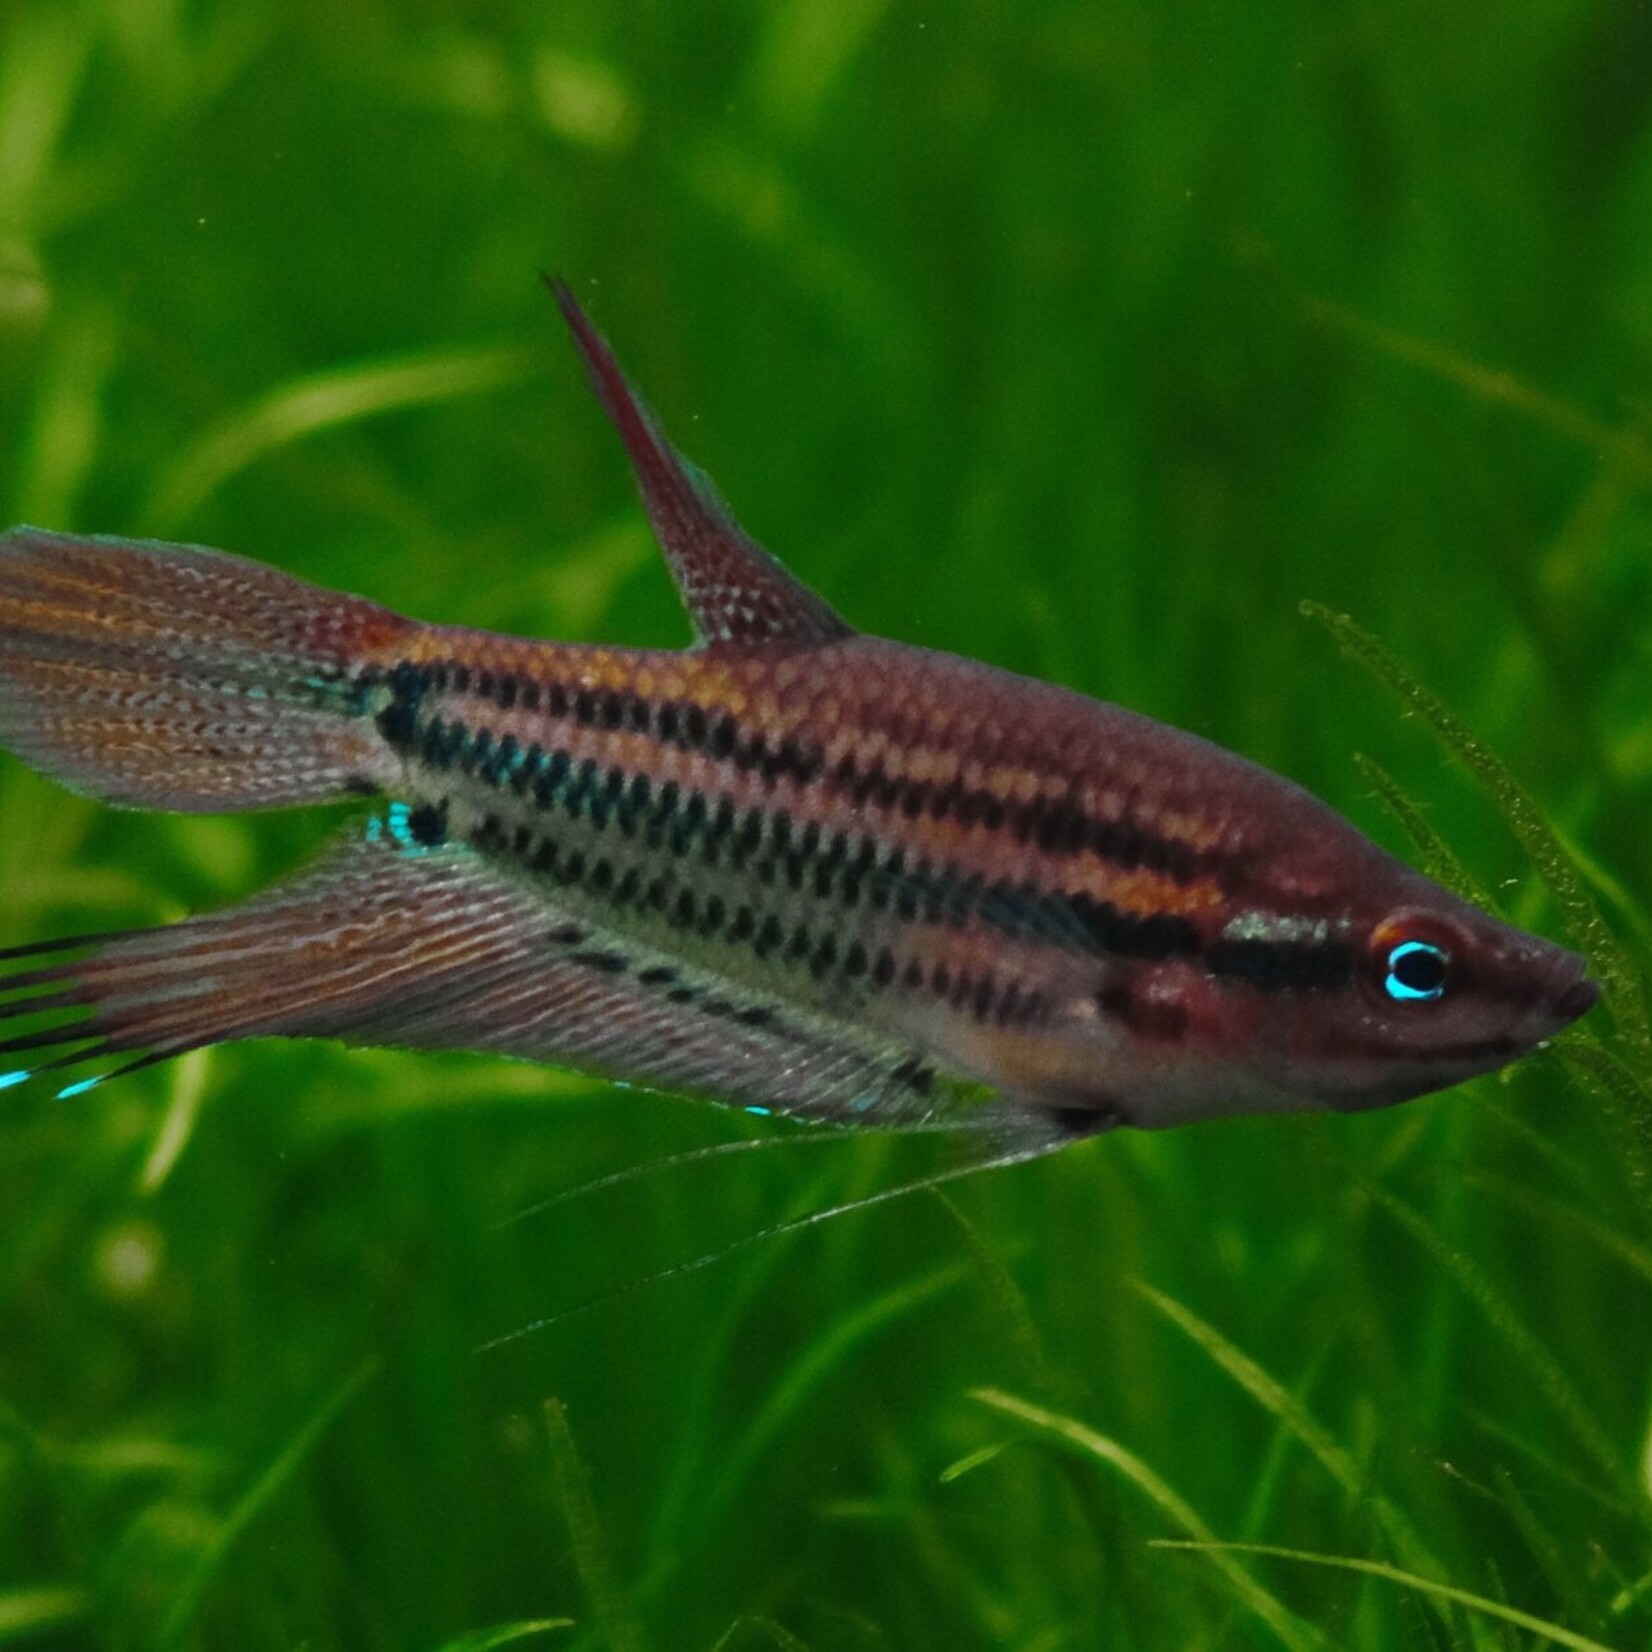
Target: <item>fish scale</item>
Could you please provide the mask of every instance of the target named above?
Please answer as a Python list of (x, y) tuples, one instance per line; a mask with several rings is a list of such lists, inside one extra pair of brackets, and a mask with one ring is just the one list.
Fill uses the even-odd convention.
[(419, 622), (216, 551), (19, 529), (0, 539), (0, 738), (42, 770), (114, 803), (186, 810), (258, 807), (366, 794), (388, 800), (304, 873), (239, 906), (172, 925), (0, 953), (0, 1017), (24, 1029), (0, 1043), (36, 1063), (0, 1075), (0, 1087), (90, 1063), (91, 1078), (231, 1038), (278, 1035), (499, 1051), (819, 1120), (986, 1129), (1016, 1153), (1117, 1124), (1163, 1126), (1232, 1112), (1392, 1103), (1504, 1064), (1556, 1033), (1595, 1000), (1582, 959), (1480, 912), (1389, 856), (1307, 792), (1229, 752), (1129, 711), (963, 659), (859, 634), (744, 533), (707, 479), (673, 449), (568, 291), (555, 289), (598, 396), (625, 441), (652, 525), (700, 638), (685, 652), (538, 642)]

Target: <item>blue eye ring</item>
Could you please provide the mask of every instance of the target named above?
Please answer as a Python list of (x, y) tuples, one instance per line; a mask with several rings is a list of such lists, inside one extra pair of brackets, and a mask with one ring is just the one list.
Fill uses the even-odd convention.
[(1429, 942), (1411, 940), (1396, 945), (1388, 954), (1385, 990), (1395, 1002), (1414, 1003), (1435, 1001), (1443, 996), (1449, 958), (1444, 949)]

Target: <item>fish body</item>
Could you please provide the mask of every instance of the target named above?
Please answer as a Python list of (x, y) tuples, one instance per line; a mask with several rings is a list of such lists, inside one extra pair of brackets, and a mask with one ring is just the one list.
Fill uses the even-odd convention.
[(0, 1081), (85, 1062), (139, 1064), (226, 1039), (274, 1034), (500, 1051), (813, 1119), (895, 1126), (954, 1122), (1034, 1145), (1118, 1124), (1160, 1127), (1225, 1113), (1393, 1103), (1505, 1064), (1561, 1029), (1595, 1001), (1583, 959), (1484, 914), (1388, 855), (1301, 788), (1205, 741), (1120, 708), (956, 657), (859, 634), (745, 535), (706, 479), (675, 452), (565, 288), (557, 291), (596, 388), (627, 444), (651, 521), (701, 638), (685, 652), (565, 645), (421, 623), (215, 551), (17, 530), (0, 540), (0, 738), (42, 770), (116, 803), (191, 811), (272, 806), (363, 792), (389, 800), (310, 870), (239, 907), (166, 928), (94, 938), (75, 957), (41, 946), (12, 952), (0, 1016), (51, 1018), (5, 1043), (43, 1057)]

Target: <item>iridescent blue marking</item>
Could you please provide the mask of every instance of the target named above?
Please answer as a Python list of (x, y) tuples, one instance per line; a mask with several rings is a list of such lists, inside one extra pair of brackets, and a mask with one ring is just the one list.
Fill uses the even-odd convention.
[(369, 843), (379, 843), (387, 834), (402, 851), (411, 854), (423, 854), (427, 848), (415, 838), (410, 822), (412, 807), (404, 802), (390, 803), (384, 814), (371, 817), (366, 824), (366, 838)]
[(386, 828), (401, 848), (412, 850), (419, 847), (409, 825), (411, 810), (406, 803), (391, 803), (386, 812)]
[(1410, 941), (1396, 946), (1389, 954), (1385, 988), (1390, 997), (1400, 1002), (1425, 1002), (1439, 999), (1444, 992), (1447, 955), (1442, 949), (1428, 942)]
[(31, 1070), (21, 1069), (0, 1075), (0, 1092), (25, 1082), (31, 1075)]
[(71, 1099), (88, 1091), (102, 1083), (105, 1075), (96, 1076), (69, 1084), (58, 1091), (56, 1099), (61, 1100)]
[(761, 1117), (767, 1117), (772, 1115), (772, 1108), (765, 1106), (753, 1104), (745, 1106), (743, 1110), (750, 1114)]

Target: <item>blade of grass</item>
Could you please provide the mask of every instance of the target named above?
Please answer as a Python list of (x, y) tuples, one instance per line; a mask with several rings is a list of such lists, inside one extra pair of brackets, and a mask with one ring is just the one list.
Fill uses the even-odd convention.
[(542, 1402), (557, 1497), (569, 1532), (575, 1562), (596, 1619), (612, 1652), (646, 1652), (648, 1640), (623, 1598), (606, 1547), (587, 1470), (574, 1441), (564, 1405), (553, 1397)]
[(1617, 1652), (1603, 1643), (1484, 1596), (1413, 1574), (1382, 1562), (1296, 1550), (1272, 1545), (1160, 1539), (1151, 1541), (1155, 1548), (1207, 1553), (1214, 1563), (1222, 1555), (1242, 1554), (1277, 1559), (1370, 1576), (1438, 1598), (1455, 1602), (1468, 1610), (1528, 1632), (1574, 1652)]
[(1636, 1073), (1627, 1067), (1615, 1054), (1579, 1028), (1554, 1043), (1553, 1052), (1590, 1094), (1607, 1103), (1608, 1114), (1616, 1120), (1616, 1135), (1636, 1184), (1644, 1189), (1652, 1177), (1652, 1094)]
[(1614, 1616), (1622, 1617), (1652, 1594), (1652, 1572), (1647, 1572), (1637, 1579), (1621, 1588), (1613, 1597), (1610, 1603), (1610, 1610)]
[(225, 1518), (212, 1541), (204, 1549), (165, 1618), (157, 1643), (163, 1648), (181, 1645), (207, 1592), (230, 1551), (276, 1497), (335, 1422), (378, 1372), (376, 1360), (365, 1362), (337, 1387), (302, 1425)]
[(1422, 809), (1378, 763), (1361, 753), (1354, 752), (1354, 765), (1376, 792), (1411, 842), (1423, 871), (1433, 879), (1488, 910), (1497, 911), (1499, 906), (1480, 882), (1465, 866), (1427, 819)]
[(809, 1652), (808, 1644), (781, 1625), (766, 1617), (743, 1617), (733, 1622), (715, 1644), (712, 1652), (727, 1652), (737, 1644), (736, 1636), (749, 1640), (752, 1634), (761, 1635), (767, 1644), (784, 1652)]
[(1574, 1438), (1618, 1491), (1637, 1495), (1632, 1480), (1625, 1474), (1621, 1451), (1588, 1406), (1566, 1372), (1520, 1318), (1502, 1292), (1466, 1253), (1452, 1246), (1421, 1213), (1380, 1184), (1361, 1179), (1360, 1188), (1435, 1258), (1465, 1297), (1469, 1299), (1525, 1366), (1536, 1386), (1570, 1430)]
[[(969, 1397), (1014, 1418), (1117, 1471), (1167, 1517), (1202, 1544), (1220, 1548), (1199, 1516), (1153, 1468), (1122, 1445), (1073, 1419), (992, 1388), (971, 1389)], [(1274, 1633), (1281, 1643), (1293, 1649), (1326, 1646), (1323, 1634), (1291, 1612), (1240, 1565), (1216, 1563), (1231, 1588)]]
[(959, 1227), (979, 1286), (998, 1321), (1005, 1344), (1010, 1349), (1024, 1380), (1038, 1393), (1047, 1397), (1055, 1390), (1053, 1373), (1039, 1324), (1025, 1296), (1006, 1263), (1002, 1249), (985, 1241), (977, 1227), (949, 1194), (938, 1189), (932, 1194)]
[(76, 1587), (47, 1585), (23, 1588), (0, 1593), (0, 1642), (24, 1639), (48, 1630), (60, 1628), (79, 1621), (86, 1615), (89, 1603), (84, 1591)]
[(176, 1165), (193, 1133), (206, 1093), (206, 1080), (211, 1057), (210, 1049), (203, 1048), (185, 1054), (173, 1063), (170, 1100), (138, 1178), (137, 1191), (145, 1196), (158, 1192)]
[(844, 77), (887, 11), (887, 0), (840, 0), (832, 6), (821, 6), (809, 0), (790, 0), (772, 8), (753, 54), (748, 76), (753, 99), (768, 122), (794, 139), (812, 130), (835, 85)]
[(468, 1632), (444, 1643), (438, 1652), (494, 1652), (494, 1649), (544, 1634), (575, 1627), (575, 1620), (564, 1618), (525, 1621)]
[(1635, 1517), (1634, 1497), (1615, 1488), (1606, 1490), (1598, 1483), (1584, 1478), (1573, 1458), (1574, 1452), (1563, 1456), (1545, 1449), (1515, 1431), (1483, 1409), (1466, 1403), (1463, 1408), (1464, 1415), (1478, 1430), (1540, 1471), (1557, 1485), (1563, 1486), (1595, 1506), (1627, 1521)]
[[(1387, 1541), (1407, 1566), (1441, 1577), (1444, 1569), (1427, 1548), (1413, 1525), (1393, 1502), (1371, 1487), (1354, 1457), (1312, 1416), (1300, 1399), (1192, 1310), (1143, 1281), (1132, 1280), (1133, 1288), (1192, 1340), (1256, 1402), (1305, 1447), (1349, 1499), (1372, 1507)], [(1461, 1641), (1473, 1633), (1449, 1608), (1442, 1613), (1446, 1628)]]
[(29, 226), (38, 208), (44, 212), (62, 141), (73, 117), (84, 74), (97, 40), (94, 18), (64, 7), (27, 13), (8, 32), (5, 53), (0, 54), (0, 176), (6, 179), (9, 218), (19, 225)]
[(93, 469), (102, 438), (102, 420), (108, 380), (116, 363), (118, 331), (111, 315), (99, 305), (86, 304), (52, 330), (53, 350), (39, 377), (39, 395), (17, 468), (15, 491), (16, 514), (26, 521), (67, 524), (75, 519), (83, 484)]
[(1437, 1565), (1403, 1515), (1385, 1498), (1372, 1491), (1355, 1459), (1291, 1392), (1208, 1323), (1178, 1301), (1141, 1280), (1133, 1280), (1135, 1290), (1198, 1345), (1250, 1397), (1292, 1433), (1351, 1501), (1370, 1501), (1376, 1509), (1390, 1539), (1410, 1565)]
[(1597, 1634), (1605, 1629), (1604, 1615), (1594, 1604), (1579, 1580), (1577, 1564), (1564, 1553), (1552, 1534), (1534, 1509), (1506, 1466), (1497, 1463), (1493, 1470), (1493, 1485), (1487, 1492), (1495, 1502), (1499, 1502), (1521, 1536), (1556, 1599), (1563, 1604), (1570, 1620)]
[(1526, 1215), (1553, 1225), (1566, 1227), (1586, 1238), (1605, 1254), (1615, 1259), (1648, 1283), (1652, 1283), (1652, 1251), (1591, 1214), (1559, 1200), (1534, 1191), (1511, 1179), (1489, 1171), (1469, 1170), (1464, 1175), (1468, 1184), (1501, 1199)]
[(966, 1265), (958, 1260), (884, 1293), (839, 1319), (809, 1345), (773, 1389), (742, 1437), (706, 1498), (703, 1508), (708, 1521), (714, 1521), (741, 1481), (789, 1419), (803, 1408), (809, 1394), (861, 1344), (889, 1325), (958, 1286), (966, 1276)]
[(322, 429), (341, 426), (389, 412), (495, 391), (526, 380), (541, 368), (537, 355), (517, 348), (462, 345), (415, 352), (390, 361), (360, 362), (307, 375), (270, 391), (208, 431), (186, 450), (157, 484), (140, 518), (145, 532), (158, 536), (173, 532), (220, 486), (264, 455)]
[(1314, 1419), (1294, 1395), (1201, 1318), (1173, 1298), (1141, 1280), (1131, 1280), (1133, 1288), (1200, 1347), (1224, 1371), (1265, 1410), (1286, 1425), (1351, 1500), (1366, 1496), (1363, 1477), (1351, 1455)]
[(1308, 318), (1320, 327), (1352, 337), (1395, 359), (1421, 369), (1487, 403), (1511, 409), (1594, 454), (1609, 454), (1619, 466), (1643, 480), (1652, 478), (1652, 449), (1634, 426), (1614, 427), (1572, 404), (1533, 388), (1513, 373), (1489, 367), (1438, 344), (1381, 324), (1331, 300), (1304, 293), (1300, 298)]

